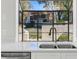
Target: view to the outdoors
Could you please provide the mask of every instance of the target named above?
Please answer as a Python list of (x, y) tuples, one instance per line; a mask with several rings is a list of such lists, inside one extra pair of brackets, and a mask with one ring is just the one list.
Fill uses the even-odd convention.
[(48, 41), (46, 42), (51, 41), (49, 42), (56, 41), (72, 41), (73, 39), (73, 9), (72, 11), (73, 6), (72, 5), (73, 1), (71, 0), (20, 0), (19, 3), (19, 26), (17, 27), (19, 27), (18, 31), (19, 29), (18, 33), (19, 37), (19, 41), (25, 42), (30, 41)]

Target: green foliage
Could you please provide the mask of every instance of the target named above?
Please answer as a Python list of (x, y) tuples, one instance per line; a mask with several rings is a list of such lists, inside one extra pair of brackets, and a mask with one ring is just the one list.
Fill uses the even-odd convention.
[(63, 0), (63, 4), (66, 9), (69, 10), (70, 10), (70, 9), (72, 6), (73, 0)]
[(64, 20), (57, 20), (57, 23), (64, 23)]
[(67, 34), (63, 34), (59, 36), (58, 40), (61, 41), (67, 41), (68, 39), (68, 35)]
[[(31, 32), (29, 33), (30, 37), (30, 38), (35, 39), (37, 38), (37, 36), (37, 32)], [(42, 37), (41, 34), (43, 33), (39, 33), (39, 37), (38, 38), (43, 38)]]
[(37, 33), (35, 32), (31, 32), (29, 33), (30, 37), (30, 38), (34, 39), (37, 38)]

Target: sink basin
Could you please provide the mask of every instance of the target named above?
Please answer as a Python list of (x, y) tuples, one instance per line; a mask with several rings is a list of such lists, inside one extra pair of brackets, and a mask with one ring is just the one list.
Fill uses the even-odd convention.
[(57, 48), (55, 44), (42, 44), (38, 47), (43, 48)]
[(40, 44), (39, 48), (46, 48), (44, 49), (49, 48), (54, 48), (52, 49), (60, 48), (61, 49), (62, 48), (67, 49), (65, 48), (69, 49), (73, 49), (76, 48), (74, 45), (70, 44)]
[(57, 47), (60, 48), (76, 48), (74, 45), (70, 44), (58, 44)]

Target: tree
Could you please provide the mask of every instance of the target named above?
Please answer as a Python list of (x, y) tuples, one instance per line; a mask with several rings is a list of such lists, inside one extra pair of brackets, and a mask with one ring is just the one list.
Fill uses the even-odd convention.
[[(53, 1), (43, 0), (38, 0), (39, 5), (40, 4), (44, 3), (43, 9), (44, 8), (48, 9), (51, 8), (52, 10), (53, 6), (53, 2), (52, 4)], [(51, 6), (50, 7), (50, 5), (51, 5)]]
[[(49, 7), (50, 3), (53, 9), (53, 6), (57, 5), (56, 6), (58, 6), (63, 3), (63, 5), (64, 7), (63, 8), (65, 7), (66, 8), (66, 10), (70, 10), (72, 6), (72, 2), (73, 2), (72, 0), (59, 0), (59, 1), (56, 0), (56, 1), (55, 0), (54, 1), (50, 1), (50, 0), (48, 1), (48, 0), (42, 0), (40, 1), (40, 0), (37, 1), (41, 4), (41, 3), (44, 3), (45, 4), (44, 7)], [(53, 4), (51, 4), (52, 2), (55, 2)], [(60, 8), (61, 6), (59, 7)], [(49, 1), (50, 1), (50, 2)], [(60, 2), (60, 3), (59, 3)]]
[(72, 6), (73, 1), (71, 0), (64, 0), (62, 1), (64, 6), (67, 10), (70, 10)]
[(29, 1), (24, 0), (20, 0), (20, 2), (22, 10), (27, 10), (31, 8), (32, 8), (32, 6)]

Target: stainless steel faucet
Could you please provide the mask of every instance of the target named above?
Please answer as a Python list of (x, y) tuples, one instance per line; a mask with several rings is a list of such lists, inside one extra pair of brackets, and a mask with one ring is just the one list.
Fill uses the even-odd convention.
[[(52, 41), (56, 42), (57, 41), (57, 31), (55, 27), (52, 27), (50, 29), (49, 35), (51, 35), (51, 33), (52, 33)], [(55, 34), (55, 38), (54, 38), (54, 34)], [(52, 32), (51, 31), (52, 31)], [(55, 39), (55, 40), (54, 39)]]

